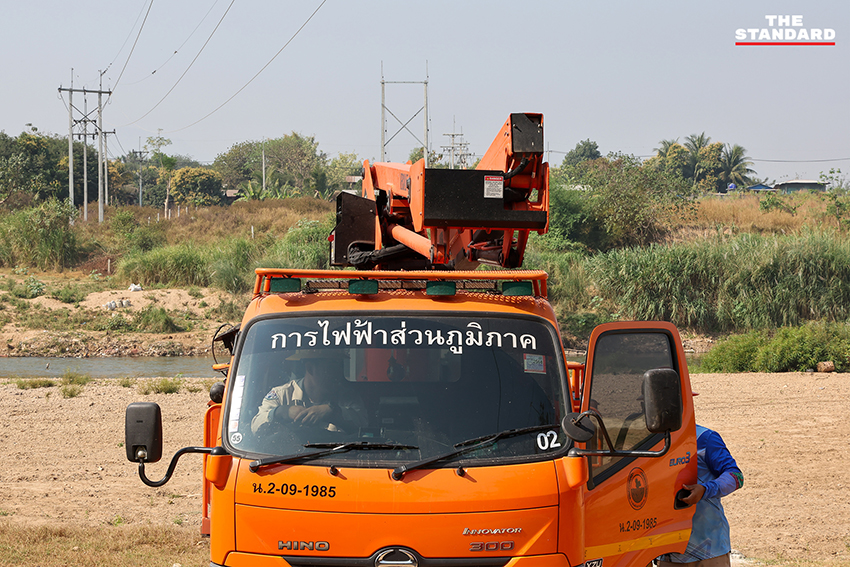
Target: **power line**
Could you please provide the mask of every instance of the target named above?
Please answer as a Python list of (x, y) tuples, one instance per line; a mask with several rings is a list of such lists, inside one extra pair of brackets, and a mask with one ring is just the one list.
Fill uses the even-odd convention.
[(151, 72), (139, 80), (128, 84), (131, 85), (135, 85), (151, 77), (169, 63), (173, 58), (188, 42), (194, 35), (218, 3), (218, 0), (216, 0), (195, 28), (177, 49), (160, 65)]
[(315, 10), (284, 45), (250, 80), (220, 105), (212, 111), (198, 120), (188, 125), (178, 129), (167, 131), (169, 133), (181, 131), (191, 127), (201, 122), (215, 113), (231, 101), (253, 82), (284, 50), (306, 26), (328, 0), (322, 0), (321, 4)]
[(827, 162), (842, 161), (846, 161), (850, 160), (850, 156), (845, 158), (827, 159), (799, 160), (779, 160), (769, 159), (749, 158), (751, 161), (758, 162), (787, 163), (818, 163)]
[(106, 70), (108, 70), (114, 63), (117, 59), (127, 42), (130, 38), (132, 36), (132, 32), (142, 15), (144, 11), (144, 4), (147, 2), (143, 2), (142, 7), (133, 25), (130, 29), (127, 36), (112, 61), (107, 65)]
[[(115, 83), (115, 85), (113, 85), (112, 92), (116, 89), (134, 51), (151, 9), (154, 0), (150, 0), (149, 6), (132, 47), (129, 54)], [(109, 95), (106, 102), (108, 103), (111, 98), (111, 91)]]
[(208, 38), (199, 51), (190, 63), (186, 70), (180, 76), (175, 83), (157, 103), (145, 114), (136, 120), (124, 125), (125, 126), (131, 125), (143, 119), (156, 109), (170, 94), (177, 86), (192, 67), (212, 38), (236, 0), (232, 0), (230, 4), (218, 22)]

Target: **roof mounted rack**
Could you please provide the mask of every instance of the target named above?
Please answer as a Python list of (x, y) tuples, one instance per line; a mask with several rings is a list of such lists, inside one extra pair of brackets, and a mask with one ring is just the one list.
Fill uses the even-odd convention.
[(382, 290), (425, 290), (426, 294), (434, 296), (454, 295), (457, 290), (497, 293), (507, 296), (532, 296), (546, 298), (548, 276), (545, 271), (533, 270), (440, 271), (376, 271), (284, 269), (258, 268), (253, 297), (281, 293), (314, 292), (336, 290), (361, 295), (376, 293)]

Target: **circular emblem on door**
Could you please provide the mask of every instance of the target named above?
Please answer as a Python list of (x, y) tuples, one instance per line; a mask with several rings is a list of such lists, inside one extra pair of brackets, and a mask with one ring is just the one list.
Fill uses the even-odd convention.
[(375, 557), (375, 567), (418, 567), (419, 563), (418, 557), (411, 551), (407, 549), (398, 547), (384, 549), (378, 552)]
[(627, 488), (627, 494), (629, 503), (633, 509), (638, 510), (644, 506), (647, 500), (648, 494), (648, 484), (646, 476), (644, 472), (641, 468), (633, 468), (629, 474)]

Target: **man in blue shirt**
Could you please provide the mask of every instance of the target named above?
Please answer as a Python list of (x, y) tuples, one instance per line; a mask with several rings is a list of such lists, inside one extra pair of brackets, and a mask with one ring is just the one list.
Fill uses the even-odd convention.
[(721, 503), (721, 498), (730, 494), (743, 485), (743, 475), (719, 434), (712, 430), (696, 425), (697, 441), (698, 483), (683, 487), (691, 493), (683, 501), (690, 505), (696, 504), (692, 531), (686, 551), (682, 553), (663, 554), (658, 561), (658, 567), (681, 567), (685, 565), (696, 567), (729, 567), (731, 547), (729, 525)]

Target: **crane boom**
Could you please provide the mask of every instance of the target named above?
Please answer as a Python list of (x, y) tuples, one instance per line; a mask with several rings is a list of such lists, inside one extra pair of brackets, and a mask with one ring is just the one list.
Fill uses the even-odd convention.
[(331, 264), (335, 266), (353, 266), (359, 269), (436, 269), (469, 270), (481, 263), (513, 268), (521, 266), (529, 232), (545, 233), (548, 225), (548, 164), (543, 161), (543, 114), (514, 113), (510, 116), (474, 170), (461, 170), (426, 168), (423, 159), (413, 164), (364, 162), (364, 175), (361, 196), (341, 192), (337, 199), (337, 224), (331, 235)]

